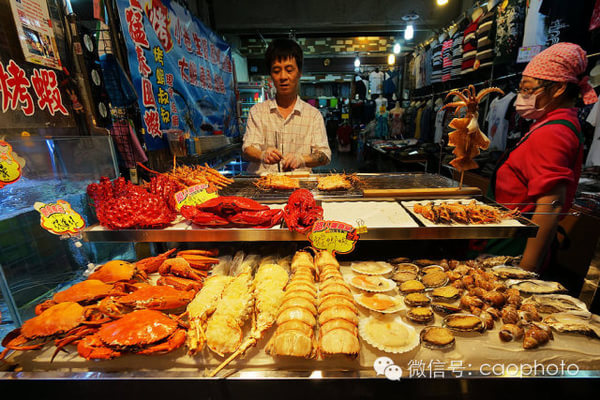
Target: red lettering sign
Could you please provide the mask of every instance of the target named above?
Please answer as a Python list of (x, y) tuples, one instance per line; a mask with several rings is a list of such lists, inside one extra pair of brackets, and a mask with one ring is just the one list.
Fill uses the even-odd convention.
[(173, 86), (174, 78), (173, 74), (169, 73), (167, 73), (166, 76), (166, 81), (168, 86), (171, 87)]
[(34, 69), (34, 73), (31, 77), (31, 82), (38, 98), (37, 103), (38, 107), (43, 111), (46, 107), (52, 116), (58, 111), (64, 115), (68, 115), (69, 114), (62, 101), (60, 90), (58, 88), (57, 79), (55, 71), (43, 69), (42, 70)]
[(136, 46), (135, 50), (136, 50), (138, 65), (138, 71), (142, 77), (148, 77), (152, 71), (148, 64), (147, 65), (147, 60), (144, 54), (144, 50), (140, 47)]
[(26, 116), (32, 116), (34, 112), (34, 105), (32, 97), (28, 90), (31, 85), (29, 81), (25, 75), (25, 71), (20, 67), (11, 59), (5, 70), (0, 61), (0, 90), (2, 93), (2, 111), (6, 112), (10, 104), (11, 110), (16, 110), (18, 105)]
[(188, 72), (185, 71), (188, 70), (189, 66), (188, 62), (185, 59), (185, 57), (183, 57), (177, 61), (180, 68), (180, 73), (181, 77), (185, 82), (189, 82), (189, 79)]
[(171, 120), (171, 124), (172, 128), (178, 128), (179, 126), (179, 116), (177, 115), (172, 115)]
[(152, 3), (146, 3), (146, 13), (155, 32), (165, 51), (168, 52), (172, 49), (173, 44), (169, 30), (170, 21), (169, 16), (168, 8), (162, 4), (161, 0), (152, 0)]
[(195, 48), (195, 52), (197, 56), (202, 57), (203, 57), (202, 49), (202, 45), (201, 38), (194, 32), (193, 31), (192, 36)]
[(125, 10), (125, 15), (130, 36), (134, 44), (141, 46), (145, 48), (149, 48), (148, 40), (143, 26), (142, 13), (137, 9), (130, 7)]
[(146, 130), (148, 134), (152, 135), (154, 137), (162, 137), (162, 132), (160, 129), (160, 124), (159, 115), (156, 110), (146, 110), (144, 116), (144, 121), (146, 126)]
[(189, 83), (194, 86), (198, 86), (198, 75), (197, 66), (192, 60), (189, 65)]
[(153, 93), (153, 88), (151, 83), (149, 79), (143, 78), (142, 77), (141, 81), (142, 85), (142, 97), (143, 105), (147, 108), (152, 108), (150, 107), (156, 108), (156, 104), (155, 99)]

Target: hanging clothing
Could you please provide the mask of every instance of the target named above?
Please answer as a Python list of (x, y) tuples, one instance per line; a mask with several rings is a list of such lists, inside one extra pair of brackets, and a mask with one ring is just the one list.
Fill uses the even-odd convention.
[(443, 66), (442, 57), (442, 51), (443, 43), (434, 40), (431, 47), (432, 49), (432, 57), (431, 62), (432, 68), (431, 83), (437, 83), (442, 82), (442, 64)]
[(403, 116), (404, 129), (404, 133), (405, 137), (414, 137), (415, 133), (415, 122), (417, 109), (414, 105), (408, 107), (405, 112)]
[(589, 24), (594, 6), (594, 0), (580, 0), (576, 1), (556, 0), (544, 0), (540, 8), (540, 12), (546, 16), (547, 34), (546, 47), (561, 42), (567, 42), (579, 44), (583, 49), (589, 49)]
[(534, 46), (538, 45), (545, 46), (547, 37), (545, 22), (545, 15), (539, 12), (543, 0), (528, 0), (529, 5), (527, 9), (524, 29), (524, 33), (522, 46)]
[(366, 97), (367, 88), (364, 82), (360, 76), (356, 76), (355, 79), (355, 91), (357, 95), (358, 93), (359, 99), (364, 100)]
[(396, 93), (397, 89), (397, 83), (399, 74), (398, 70), (393, 70), (395, 71), (387, 71), (385, 74), (385, 79), (383, 83), (383, 94), (387, 96)]
[(436, 113), (435, 120), (435, 125), (434, 123), (435, 130), (433, 142), (436, 143), (441, 143), (443, 139), (444, 123), (445, 115), (447, 111), (448, 113), (448, 109), (443, 109), (443, 107), (439, 107), (439, 108)]
[(477, 50), (477, 38), (476, 34), (480, 17), (479, 18), (471, 22), (464, 31), (464, 35), (462, 47), (462, 55), (461, 74), (465, 74), (473, 71), (473, 66), (475, 62), (476, 58)]
[(527, 0), (509, 0), (501, 3), (498, 6), (496, 18), (496, 34), (494, 48), (494, 64), (505, 64), (514, 63), (516, 60), (519, 46), (522, 43)]
[(432, 83), (432, 73), (433, 75), (432, 66), (432, 49), (433, 48), (429, 47), (425, 50), (424, 55), (423, 64), (424, 68), (424, 72), (423, 79), (424, 79), (422, 87), (426, 86), (430, 86)]
[(445, 82), (451, 79), (451, 72), (453, 63), (452, 58), (452, 53), (453, 39), (449, 39), (444, 41), (442, 45), (442, 82)]
[(600, 99), (594, 105), (588, 116), (586, 120), (589, 123), (595, 128), (593, 138), (586, 160), (585, 165), (586, 167), (593, 166), (600, 166)]
[(508, 130), (508, 121), (506, 117), (507, 110), (509, 105), (516, 96), (515, 92), (512, 92), (501, 98), (496, 98), (491, 101), (487, 117), (488, 126), (487, 135), (490, 140), (490, 150), (496, 150), (503, 151), (506, 149), (506, 145)]
[(379, 72), (374, 71), (369, 74), (369, 79), (370, 93), (373, 94), (381, 94), (382, 92), (382, 86), (384, 78), (384, 76), (383, 72), (379, 71)]
[(432, 129), (433, 123), (433, 105), (427, 104), (424, 108), (421, 116), (420, 131), (420, 138), (422, 142), (431, 142), (433, 139), (433, 133)]
[(418, 109), (416, 114), (415, 121), (415, 129), (414, 138), (420, 139), (421, 135), (421, 119), (423, 111), (425, 107), (423, 106)]
[(451, 79), (459, 78), (461, 73), (462, 57), (462, 45), (464, 36), (464, 32), (460, 31), (455, 34), (453, 38), (452, 51), (452, 58)]
[(484, 67), (491, 66), (494, 58), (494, 40), (496, 31), (495, 20), (496, 11), (493, 9), (483, 14), (480, 18), (477, 30), (477, 42), (476, 65), (476, 69)]
[(388, 116), (389, 114), (387, 110), (383, 113), (379, 113), (376, 118), (375, 137), (381, 139), (388, 138)]

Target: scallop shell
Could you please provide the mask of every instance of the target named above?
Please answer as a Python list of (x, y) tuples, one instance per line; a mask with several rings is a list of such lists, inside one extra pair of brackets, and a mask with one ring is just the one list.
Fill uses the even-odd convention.
[(396, 284), (393, 280), (381, 277), (382, 276), (362, 275), (354, 275), (349, 278), (349, 284), (354, 287), (358, 289), (370, 292), (375, 292), (377, 293), (390, 291), (396, 287)]
[[(435, 350), (440, 350), (450, 348), (454, 346), (455, 340), (454, 336), (451, 331), (445, 328), (434, 326), (429, 326), (424, 328), (423, 328), (420, 334), (420, 338), (421, 344), (425, 347)], [(435, 330), (444, 330), (449, 331), (443, 333), (449, 333), (452, 337), (451, 341), (445, 344), (441, 344), (435, 343), (429, 340), (428, 339), (428, 334), (432, 333)]]
[(386, 275), (393, 271), (393, 266), (385, 262), (374, 262), (359, 262), (351, 264), (351, 270), (359, 274), (370, 275)]
[[(444, 318), (442, 322), (442, 326), (447, 328), (455, 332), (483, 332), (485, 329), (485, 322), (479, 317), (472, 314), (462, 313), (457, 313), (455, 314), (451, 314)], [(464, 325), (458, 324), (459, 320), (468, 321), (473, 321), (473, 325)]]
[(502, 279), (529, 279), (536, 278), (539, 276), (534, 272), (525, 270), (521, 268), (514, 266), (498, 265), (491, 268), (493, 273), (498, 277)]
[(510, 288), (518, 289), (521, 293), (532, 294), (543, 294), (562, 293), (566, 293), (567, 289), (558, 282), (547, 281), (530, 279), (526, 280), (512, 280), (506, 280), (506, 285)]
[(414, 349), (419, 345), (419, 336), (413, 327), (403, 322), (400, 317), (393, 318), (376, 318), (371, 316), (360, 321), (359, 326), (359, 333), (364, 340), (372, 346), (382, 351), (396, 354), (405, 353)]
[[(354, 297), (356, 303), (369, 310), (376, 312), (385, 314), (389, 314), (397, 312), (406, 309), (400, 298), (387, 295), (380, 293), (376, 293), (372, 295), (366, 294), (355, 294)], [(380, 299), (384, 301), (389, 301), (393, 303), (393, 305), (389, 307), (383, 309), (374, 307), (370, 304), (372, 300), (378, 300)]]

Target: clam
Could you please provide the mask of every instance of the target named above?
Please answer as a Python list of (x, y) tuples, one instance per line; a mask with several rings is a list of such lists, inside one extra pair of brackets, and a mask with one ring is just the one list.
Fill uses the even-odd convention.
[(409, 310), (406, 314), (407, 318), (414, 322), (419, 323), (427, 323), (433, 320), (434, 316), (433, 311), (428, 307), (416, 307)]
[(443, 302), (432, 302), (431, 304), (431, 308), (436, 312), (440, 314), (446, 315), (449, 314), (460, 313), (464, 311), (463, 309), (458, 306), (450, 304)]
[(351, 270), (357, 273), (367, 275), (385, 275), (393, 271), (393, 266), (385, 262), (377, 262), (369, 261), (367, 262), (353, 262), (351, 265)]
[(415, 280), (408, 280), (410, 281), (403, 282), (400, 286), (399, 288), (402, 293), (406, 294), (418, 292), (422, 292), (425, 288), (424, 284), (419, 281)]
[(410, 307), (426, 306), (429, 305), (430, 301), (431, 301), (429, 297), (427, 297), (424, 293), (420, 292), (416, 292), (414, 293), (410, 293), (405, 296), (404, 299), (405, 304)]
[(395, 297), (380, 293), (366, 294), (363, 293), (354, 295), (355, 302), (370, 310), (377, 312), (386, 314), (398, 312), (399, 311), (405, 309), (399, 297)]
[(447, 328), (456, 332), (475, 332), (473, 331), (482, 332), (485, 330), (485, 324), (483, 320), (475, 315), (469, 314), (458, 313), (456, 314), (451, 314), (444, 318), (443, 323), (442, 321), (443, 326)]
[(431, 288), (435, 288), (443, 286), (447, 284), (449, 280), (448, 276), (446, 274), (443, 270), (434, 270), (422, 276), (421, 281), (426, 287)]
[(441, 301), (446, 301), (455, 300), (460, 297), (460, 290), (452, 286), (444, 286), (442, 287), (436, 288), (430, 293), (430, 297), (434, 300)]
[(349, 282), (355, 288), (371, 292), (384, 292), (392, 290), (396, 287), (396, 283), (392, 280), (380, 276), (362, 275), (356, 275), (351, 278)]
[(508, 278), (517, 279), (530, 279), (535, 278), (539, 275), (531, 271), (528, 271), (518, 267), (512, 266), (502, 265), (498, 265), (492, 268), (492, 272), (498, 277), (502, 279), (510, 279)]
[(593, 315), (590, 317), (580, 314), (563, 312), (564, 313), (558, 313), (552, 314), (544, 318), (543, 322), (559, 332), (570, 332), (579, 333), (600, 339), (600, 317)]
[(590, 315), (586, 305), (580, 300), (568, 295), (558, 294), (551, 294), (547, 295), (533, 295), (522, 302), (525, 304), (534, 304), (539, 312), (548, 313), (575, 312)]
[(441, 327), (433, 326), (428, 326), (423, 329), (420, 334), (420, 338), (422, 345), (428, 348), (437, 350), (444, 349), (452, 347), (455, 343), (455, 339), (453, 333), (449, 329)]
[(530, 279), (526, 280), (512, 280), (506, 280), (506, 285), (510, 288), (518, 289), (521, 293), (532, 294), (543, 294), (562, 293), (566, 293), (567, 289), (558, 282), (547, 281)]
[(399, 354), (407, 352), (413, 349), (419, 345), (419, 336), (413, 327), (403, 322), (400, 317), (392, 318), (381, 318), (369, 317), (359, 322), (359, 331), (362, 338), (373, 347), (386, 352)]

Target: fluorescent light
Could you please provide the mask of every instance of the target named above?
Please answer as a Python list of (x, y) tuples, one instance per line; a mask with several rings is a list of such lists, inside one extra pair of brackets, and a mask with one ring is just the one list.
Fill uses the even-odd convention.
[(412, 40), (414, 36), (414, 28), (412, 23), (411, 23), (409, 24), (408, 24), (404, 33), (404, 36), (405, 40)]
[(354, 62), (354, 66), (357, 68), (361, 67), (360, 66), (360, 60), (357, 56)]
[(440, 6), (446, 5), (448, 2), (448, 0), (437, 0), (437, 5)]
[(396, 60), (396, 58), (394, 54), (390, 54), (388, 57), (388, 65), (394, 65)]
[(398, 43), (396, 43), (393, 48), (394, 55), (395, 54), (399, 54), (401, 50), (401, 45)]

